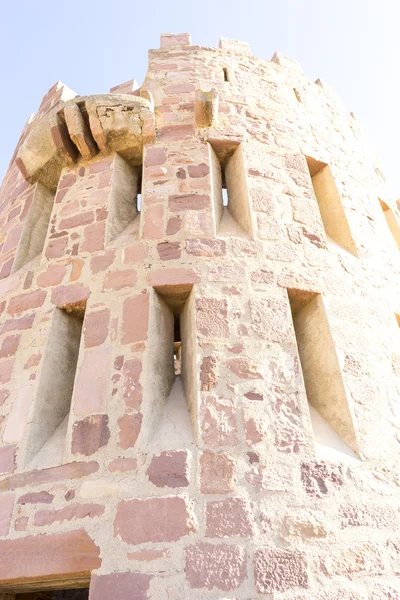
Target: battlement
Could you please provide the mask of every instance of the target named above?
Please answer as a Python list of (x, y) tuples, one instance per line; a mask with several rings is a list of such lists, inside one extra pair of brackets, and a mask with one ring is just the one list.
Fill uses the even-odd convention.
[(254, 58), (247, 43), (221, 37), (218, 49), (191, 45), (190, 34), (162, 34), (159, 49), (150, 50), (147, 75), (141, 86), (133, 79), (112, 87), (109, 94), (81, 97), (59, 82), (50, 89), (24, 129), (0, 191), (0, 547), (0, 594), (18, 600), (50, 598), (175, 600), (275, 598), (282, 600), (368, 600), (397, 598), (400, 418), (398, 413), (400, 358), (400, 211), (354, 119), (323, 81), (310, 82), (297, 62), (277, 52), (270, 61)]

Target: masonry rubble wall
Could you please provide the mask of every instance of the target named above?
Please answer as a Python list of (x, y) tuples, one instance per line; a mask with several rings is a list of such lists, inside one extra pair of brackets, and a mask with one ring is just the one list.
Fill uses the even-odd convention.
[[(159, 49), (150, 51), (147, 76), (140, 89), (134, 80), (113, 88), (111, 97), (80, 98), (59, 82), (46, 94), (37, 115), (28, 120), (0, 190), (0, 592), (12, 600), (14, 594), (41, 588), (90, 586), (90, 599), (220, 600), (392, 600), (400, 598), (399, 473), (400, 425), (400, 298), (399, 251), (396, 242), (400, 214), (377, 161), (364, 140), (358, 124), (325, 82), (309, 82), (296, 61), (276, 53), (270, 62), (253, 57), (246, 43), (221, 38), (220, 48), (192, 47), (189, 34), (164, 34)], [(326, 233), (320, 210), (325, 211), (333, 181), (351, 251)], [(173, 350), (174, 318), (180, 311), (183, 377), (174, 377)], [(311, 179), (322, 166), (331, 178), (321, 208)], [(41, 198), (54, 197), (48, 228), (34, 227)], [(58, 330), (59, 311), (81, 323), (72, 337)], [(73, 369), (76, 363), (70, 407), (65, 404), (65, 368)], [(32, 435), (47, 440), (43, 453), (32, 458)], [(233, 202), (223, 207), (220, 186), (226, 186)], [(49, 355), (60, 371), (49, 378)], [(319, 310), (307, 311), (306, 306), (315, 300)], [(137, 192), (141, 193), (140, 213), (135, 205)], [(301, 340), (292, 323), (301, 322)]]

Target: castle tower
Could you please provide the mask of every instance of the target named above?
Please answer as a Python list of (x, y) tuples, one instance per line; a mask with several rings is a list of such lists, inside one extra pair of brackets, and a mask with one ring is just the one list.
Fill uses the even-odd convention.
[(399, 276), (400, 210), (390, 195), (376, 159), (365, 144), (357, 122), (323, 81), (308, 82), (297, 62), (278, 53), (269, 62), (252, 57), (247, 43), (222, 38), (219, 48), (192, 47), (189, 34), (161, 36), (161, 49), (150, 51), (147, 76), (141, 88), (132, 80), (102, 95), (79, 97), (60, 82), (50, 89), (23, 132), (0, 191), (0, 599), (127, 600), (392, 600), (400, 598), (399, 473), (400, 415), (400, 280)]

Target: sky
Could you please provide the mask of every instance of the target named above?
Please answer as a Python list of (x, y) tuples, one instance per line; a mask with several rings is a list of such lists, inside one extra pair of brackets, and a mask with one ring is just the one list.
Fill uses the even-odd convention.
[(134, 78), (141, 84), (147, 68), (147, 49), (159, 47), (160, 33), (191, 32), (194, 45), (217, 46), (221, 36), (242, 40), (250, 43), (253, 56), (270, 60), (275, 50), (291, 56), (302, 64), (305, 75), (313, 81), (320, 77), (333, 87), (348, 110), (354, 112), (369, 142), (380, 157), (384, 172), (393, 190), (393, 198), (400, 198), (400, 174), (399, 163), (400, 118), (398, 109), (400, 93), (400, 37), (398, 32), (400, 0), (203, 0), (199, 1), (161, 0), (22, 0), (7, 2), (1, 1), (0, 39), (0, 132), (0, 181), (4, 175), (22, 129), (29, 115), (36, 112), (43, 96), (58, 79), (81, 95), (109, 92), (110, 87)]

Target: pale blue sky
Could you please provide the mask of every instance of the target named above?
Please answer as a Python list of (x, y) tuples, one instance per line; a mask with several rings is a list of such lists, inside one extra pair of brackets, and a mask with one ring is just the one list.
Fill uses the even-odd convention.
[(193, 45), (217, 46), (220, 35), (250, 42), (253, 55), (270, 60), (275, 50), (285, 53), (300, 61), (307, 77), (312, 80), (320, 77), (332, 85), (348, 110), (356, 114), (370, 142), (381, 158), (384, 170), (394, 189), (394, 196), (400, 197), (399, 145), (400, 123), (398, 108), (400, 93), (400, 37), (399, 32), (400, 0), (202, 0), (197, 2), (173, 0), (138, 1), (134, 0), (16, 0), (12, 2), (2, 2), (0, 26), (1, 117), (0, 180), (4, 174), (24, 123), (30, 114), (36, 112), (42, 97), (53, 83), (59, 79), (81, 95), (105, 92), (112, 86), (134, 77), (141, 83), (146, 70), (148, 48), (159, 48), (160, 32), (191, 32)]

